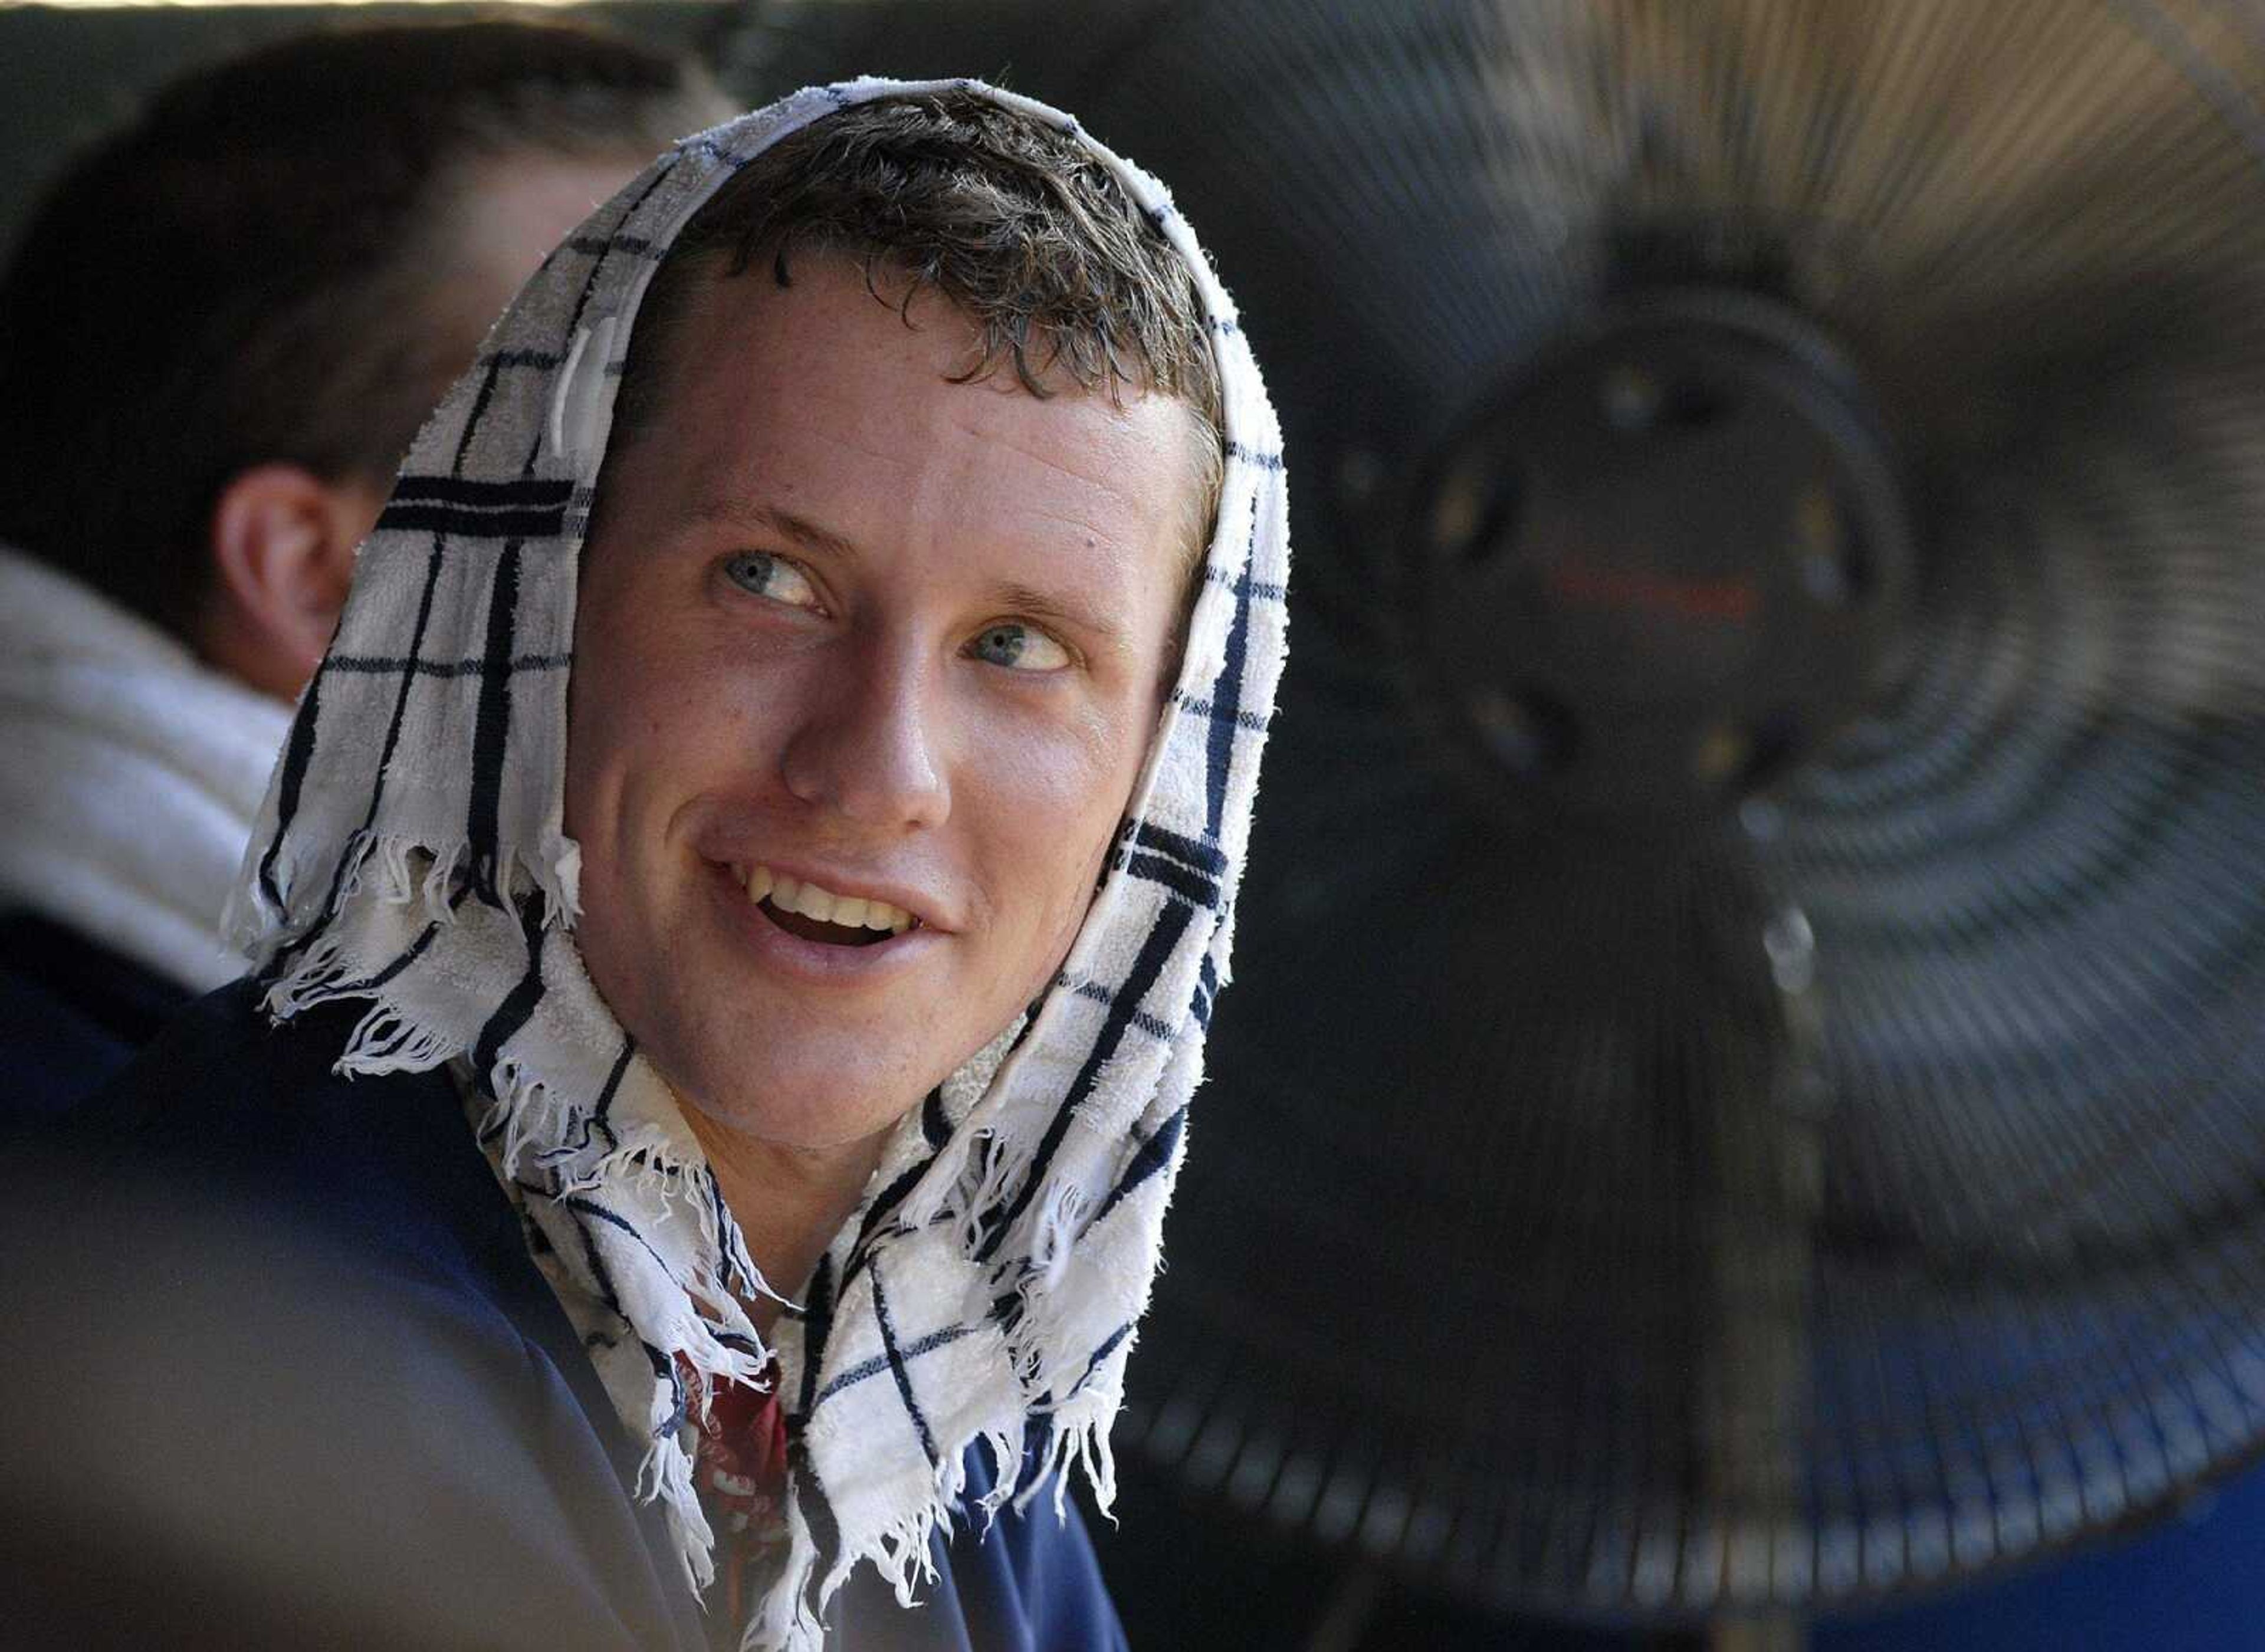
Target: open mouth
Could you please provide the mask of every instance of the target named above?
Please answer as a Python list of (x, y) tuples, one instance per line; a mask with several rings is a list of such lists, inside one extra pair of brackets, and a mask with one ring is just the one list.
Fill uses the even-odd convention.
[(745, 871), (743, 882), (749, 898), (772, 923), (798, 938), (829, 945), (866, 947), (879, 944), (919, 926), (920, 921), (904, 910), (876, 899), (840, 895), (818, 885), (776, 875), (768, 867), (758, 864)]

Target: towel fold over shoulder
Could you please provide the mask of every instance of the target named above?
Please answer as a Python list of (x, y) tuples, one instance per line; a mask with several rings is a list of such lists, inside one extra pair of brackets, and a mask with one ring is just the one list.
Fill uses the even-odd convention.
[(25, 906), (191, 992), (204, 993), (241, 974), (244, 962), (222, 941), (222, 915), (289, 716), (286, 707), (197, 660), (180, 642), (61, 571), (12, 549), (0, 547), (0, 907)]

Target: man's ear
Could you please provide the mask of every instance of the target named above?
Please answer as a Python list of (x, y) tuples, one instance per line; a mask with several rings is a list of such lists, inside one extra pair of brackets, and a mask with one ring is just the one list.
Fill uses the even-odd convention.
[(267, 463), (240, 472), (227, 482), (215, 500), (209, 526), (214, 578), (198, 646), (209, 662), (263, 691), (287, 700), (295, 697), (318, 663), (336, 624), (353, 572), (355, 549), (374, 524), (382, 502), (377, 491), (357, 480), (328, 482), (297, 464)]

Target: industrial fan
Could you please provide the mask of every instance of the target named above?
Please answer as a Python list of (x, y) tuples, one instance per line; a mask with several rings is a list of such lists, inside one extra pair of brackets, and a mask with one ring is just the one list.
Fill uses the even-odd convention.
[(1999, 1571), (2145, 1518), (2251, 1459), (2265, 1435), (2265, 14), (2232, 0), (1238, 0), (1089, 7), (1070, 32), (1038, 6), (805, 4), (761, 7), (739, 36), (740, 73), (982, 72), (1062, 103), (1167, 178), (1216, 251), (1284, 409), (1296, 480), (1293, 657), (1239, 920), (1238, 957), (1119, 1445), (1224, 1506), (1481, 1607), (1674, 1626), (1761, 1613), (1805, 1619)]

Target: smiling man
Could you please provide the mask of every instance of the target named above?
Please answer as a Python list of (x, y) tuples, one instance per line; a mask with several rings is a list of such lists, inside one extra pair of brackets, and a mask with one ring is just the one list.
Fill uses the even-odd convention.
[[(1082, 1648), (1122, 1641), (1059, 1476), (1082, 1460), (1108, 1495), (1107, 1442), (1200, 1066), (1281, 651), (1286, 531), (1278, 435), (1231, 307), (1161, 189), (1051, 110), (976, 86), (863, 84), (812, 91), (681, 146), (564, 244), (422, 434), (372, 540), (270, 791), (243, 913), (262, 978), (208, 1001), (94, 1110), (116, 1166), (214, 1215), (196, 1266), (168, 1270), (167, 1323), (193, 1322), (189, 1366), (289, 1372), (233, 1400), (115, 1393), (142, 1319), (44, 1381), (157, 1423), (161, 1452), (17, 1451), (17, 1481), (107, 1512), (186, 1506), (201, 1544), (251, 1526), (296, 1558), (235, 1592), (263, 1603), (260, 1632), (365, 1630), (387, 1607), (370, 1579), (456, 1578), (473, 1605), (372, 1631), (417, 1645)], [(242, 1328), (183, 1284), (274, 1266), (289, 1308)], [(181, 1537), (127, 1523), (101, 1552), (178, 1554)]]
[(1181, 606), (1217, 480), (1216, 382), (1192, 326), (1169, 369), (1202, 385), (1192, 402), (1147, 387), (1086, 388), (1061, 363), (1031, 363), (1037, 394), (1010, 373), (962, 382), (986, 348), (968, 302), (822, 242), (797, 252), (787, 283), (755, 295), (754, 276), (697, 285), (648, 370), (667, 384), (660, 411), (609, 457), (585, 559), (566, 784), (567, 826), (583, 849), (581, 953), (601, 994), (669, 1078), (767, 1276), (798, 1281), (866, 1183), (887, 1128), (1040, 996), (1074, 937), (1156, 725)]

